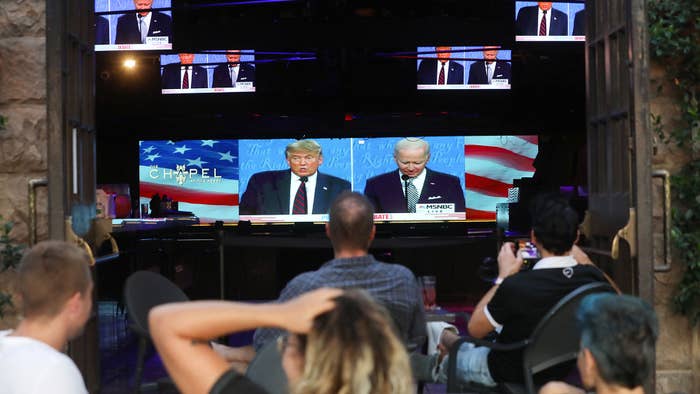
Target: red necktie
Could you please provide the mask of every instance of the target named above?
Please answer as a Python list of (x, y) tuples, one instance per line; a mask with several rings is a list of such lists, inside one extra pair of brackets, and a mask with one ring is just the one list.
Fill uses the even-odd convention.
[(539, 36), (545, 36), (547, 35), (546, 20), (546, 13), (548, 12), (543, 10), (543, 15), (540, 23), (539, 30)]
[(185, 67), (185, 71), (182, 82), (182, 89), (188, 89), (189, 87), (189, 86), (188, 67)]
[(442, 85), (445, 84), (445, 73), (444, 69), (445, 63), (442, 63), (441, 61), (441, 68), (439, 74), (438, 81), (438, 85)]
[(303, 176), (300, 180), (301, 182), (294, 199), (292, 214), (307, 214), (307, 209), (306, 190), (305, 183), (308, 178)]

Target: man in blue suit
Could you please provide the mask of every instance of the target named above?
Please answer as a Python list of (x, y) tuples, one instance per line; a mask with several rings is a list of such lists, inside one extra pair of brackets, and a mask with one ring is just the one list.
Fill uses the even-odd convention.
[[(522, 7), (518, 12), (516, 19), (516, 35), (543, 36), (564, 36), (568, 35), (568, 20), (567, 15), (563, 12), (552, 8), (552, 2), (538, 2), (538, 6), (530, 6)], [(544, 16), (545, 22), (544, 29), (542, 29), (542, 19)]]
[(585, 9), (577, 12), (576, 13), (574, 17), (573, 35), (576, 36), (581, 36), (585, 35), (585, 28), (586, 22), (585, 13)]
[(422, 59), (418, 71), (418, 84), (422, 85), (425, 84), (433, 85), (456, 84), (460, 85), (464, 84), (464, 67), (455, 61), (450, 61), (451, 53), (451, 47), (447, 46), (439, 46), (435, 48), (437, 52), (437, 59)]
[(484, 47), (483, 54), (483, 60), (474, 62), (470, 67), (469, 71), (468, 84), (491, 84), (493, 80), (507, 80), (509, 85), (511, 82), (511, 67), (508, 62), (501, 60), (497, 60), (498, 47)]
[(254, 174), (250, 179), (246, 189), (241, 198), (239, 209), (240, 215), (260, 215), (267, 214), (271, 215), (298, 214), (327, 214), (331, 203), (342, 191), (350, 190), (351, 186), (350, 182), (334, 176), (320, 173), (317, 168), (324, 162), (321, 147), (316, 141), (308, 139), (295, 141), (286, 146), (285, 156), (291, 170), (266, 171)]
[(147, 10), (134, 13), (130, 12), (119, 17), (117, 23), (115, 44), (147, 44), (147, 37), (168, 37), (168, 43), (172, 43), (171, 17), (167, 15), (156, 11), (148, 11), (152, 6), (153, 0), (134, 0), (134, 5), (136, 10)]
[(162, 83), (162, 89), (180, 89), (203, 88), (207, 88), (207, 71), (201, 66), (193, 65), (194, 54), (188, 53), (179, 53), (180, 63), (173, 63), (163, 66)]
[(454, 204), (454, 212), (465, 212), (465, 197), (459, 179), (455, 176), (431, 170), (426, 167), (430, 157), (430, 150), (429, 145), (426, 141), (416, 138), (405, 138), (396, 143), (394, 149), (394, 158), (398, 167), (398, 171), (393, 171), (373, 177), (367, 180), (364, 193), (373, 204), (376, 212), (385, 213), (399, 213), (416, 212), (416, 207), (410, 202), (409, 193), (417, 193), (417, 203)]
[(234, 87), (236, 82), (251, 82), (254, 86), (255, 82), (255, 66), (248, 63), (240, 63), (241, 54), (240, 50), (227, 50), (226, 57), (228, 63), (219, 65), (214, 68), (213, 82), (212, 87)]
[(95, 44), (98, 45), (109, 45), (109, 23), (108, 19), (102, 16), (98, 15), (95, 18), (95, 25), (96, 29)]

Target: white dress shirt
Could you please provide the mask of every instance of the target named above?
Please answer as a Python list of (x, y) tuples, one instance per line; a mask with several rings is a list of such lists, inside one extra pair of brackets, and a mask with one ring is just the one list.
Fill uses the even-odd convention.
[[(550, 25), (551, 16), (553, 8), (551, 8), (547, 11), (546, 16), (546, 30), (547, 34), (545, 35), (550, 35), (550, 29), (551, 23)], [(544, 12), (541, 8), (538, 7), (538, 12), (537, 25), (536, 32), (537, 30), (537, 35), (539, 35), (539, 28)]]
[[(145, 40), (144, 36), (145, 37), (147, 37), (150, 26), (152, 14), (153, 13), (149, 12), (144, 17), (137, 13), (134, 15), (136, 15), (137, 23), (141, 37)], [(142, 32), (141, 28), (141, 24), (142, 20), (145, 24), (145, 33)]]
[(188, 64), (190, 65), (181, 65), (180, 82), (179, 81), (180, 88), (183, 88), (182, 84), (184, 77), (185, 72), (189, 73), (188, 74), (188, 88), (192, 88), (192, 82), (193, 84), (192, 77), (192, 64)]
[[(427, 170), (424, 168), (422, 172), (411, 180), (413, 184), (416, 188), (419, 198), (421, 195), (423, 186), (425, 182)], [(405, 198), (406, 190), (406, 181), (401, 179), (402, 175), (403, 175), (399, 169), (398, 175), (402, 185), (402, 192)]]
[[(445, 68), (444, 75), (444, 83), (446, 84), (448, 83), (448, 79), (449, 67), (450, 62), (448, 59), (444, 64), (444, 70)], [(437, 63), (436, 78), (436, 85), (439, 81), (439, 77), (440, 71), (442, 67), (442, 62), (438, 59)]]
[[(317, 172), (313, 173), (315, 174), (309, 176), (305, 186), (306, 190), (307, 214), (313, 213), (313, 205), (314, 201), (317, 178)], [(290, 171), (291, 181), (290, 181), (289, 204), (289, 214), (293, 213), (293, 207), (296, 194), (299, 187), (301, 183), (299, 176), (295, 174)]]

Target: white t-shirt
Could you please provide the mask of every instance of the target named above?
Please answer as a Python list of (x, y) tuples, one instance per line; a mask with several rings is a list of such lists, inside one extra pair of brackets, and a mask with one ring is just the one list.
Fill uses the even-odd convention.
[(80, 372), (72, 360), (66, 355), (40, 341), (26, 337), (8, 336), (12, 330), (0, 331), (0, 391), (4, 394), (42, 394), (46, 393), (59, 394), (87, 394), (87, 390)]

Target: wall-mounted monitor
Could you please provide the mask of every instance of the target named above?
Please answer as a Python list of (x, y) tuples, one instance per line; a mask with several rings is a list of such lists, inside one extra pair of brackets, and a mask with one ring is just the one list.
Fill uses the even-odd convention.
[(353, 190), (365, 194), (375, 207), (375, 220), (379, 222), (494, 221), (496, 217), (496, 204), (508, 201), (508, 194), (514, 180), (534, 175), (533, 161), (538, 151), (537, 136), (427, 136), (423, 137), (324, 138), (312, 140), (267, 139), (159, 141), (141, 141), (140, 146), (140, 189), (141, 203), (148, 203), (157, 192), (179, 202), (179, 211), (192, 211), (203, 222), (218, 220), (229, 221), (245, 220), (258, 223), (325, 222), (332, 199), (345, 190)]
[(160, 55), (161, 71), (161, 85), (163, 94), (227, 93), (246, 92), (255, 92), (256, 70), (255, 63), (255, 54), (253, 50), (229, 49), (231, 50), (196, 53), (185, 53)]
[(172, 50), (172, 23), (171, 0), (95, 0), (95, 51), (145, 50)]
[(515, 1), (515, 21), (516, 41), (577, 41), (581, 42), (585, 41), (585, 5), (581, 2), (547, 2), (525, 1)]
[(497, 46), (432, 46), (428, 47), (417, 47), (417, 90), (457, 90), (480, 89), (511, 89), (511, 51)]

